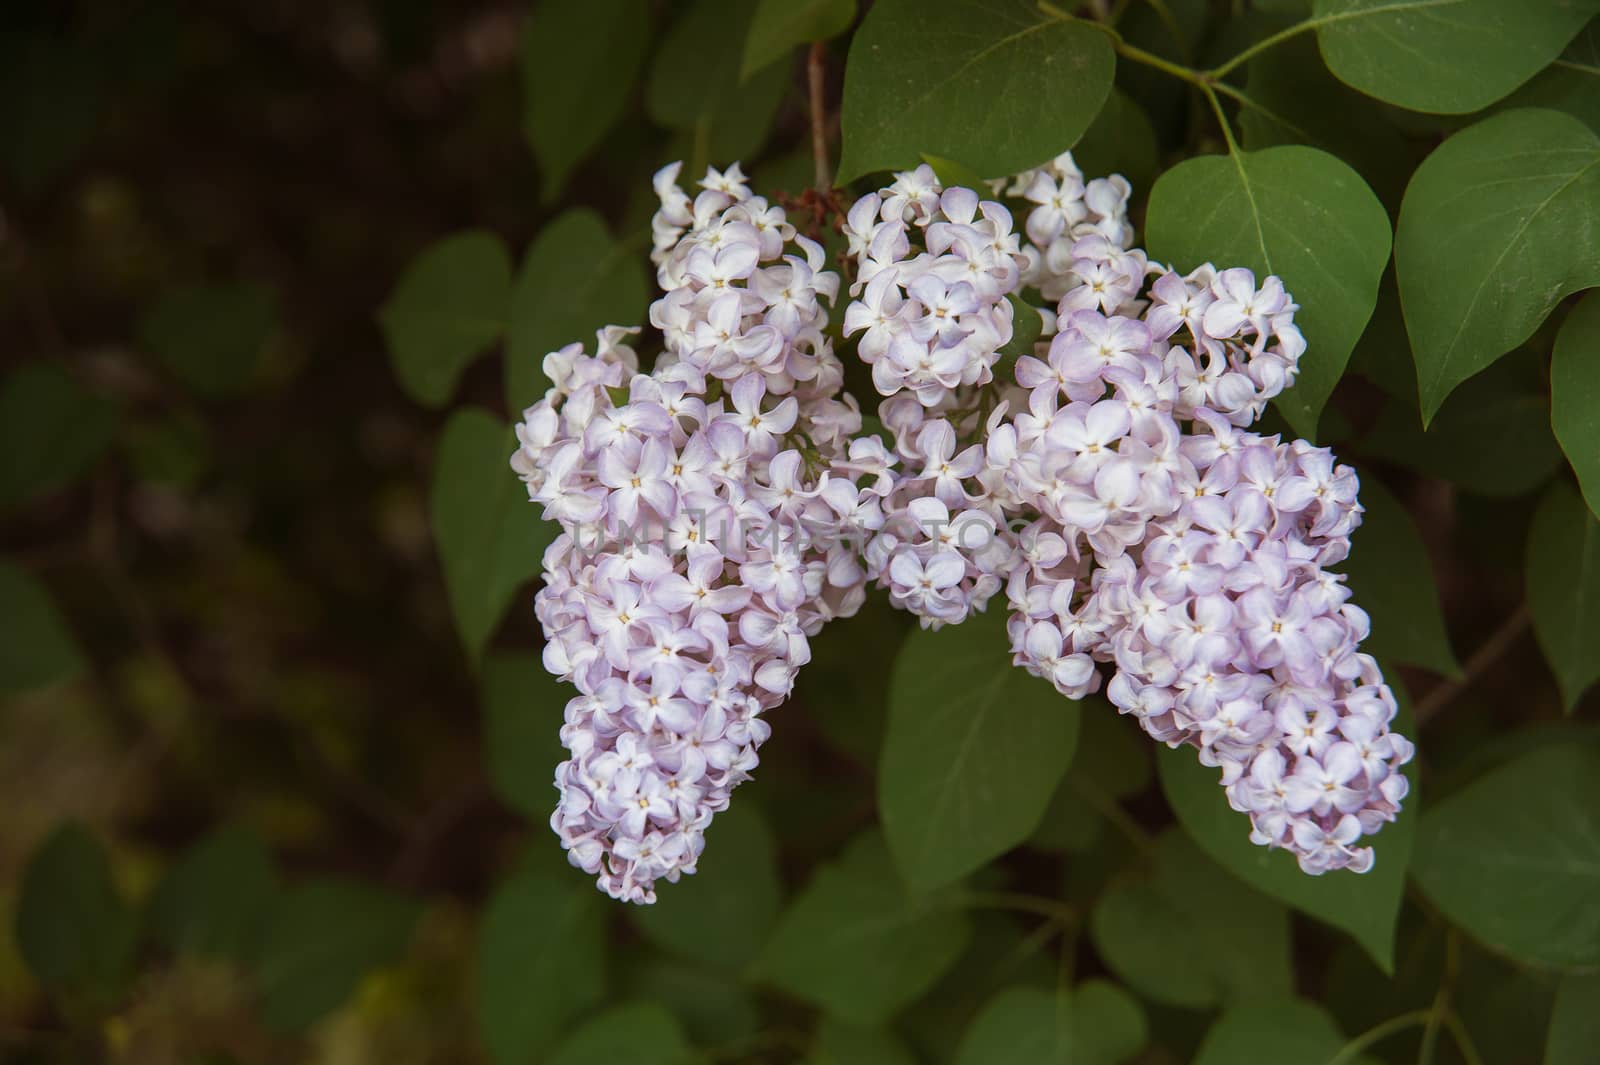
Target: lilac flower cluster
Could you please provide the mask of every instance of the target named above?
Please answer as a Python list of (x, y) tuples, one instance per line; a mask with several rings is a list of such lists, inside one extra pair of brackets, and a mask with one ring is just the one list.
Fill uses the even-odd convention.
[[(883, 501), (884, 527), (869, 546), (867, 571), (928, 625), (959, 621), (1004, 585), (1015, 662), (1077, 699), (1099, 688), (1099, 662), (1116, 669), (1106, 694), (1158, 740), (1198, 747), (1202, 763), (1220, 767), (1231, 804), (1251, 817), (1255, 842), (1291, 849), (1307, 872), (1370, 867), (1371, 850), (1354, 844), (1395, 816), (1408, 784), (1398, 770), (1412, 754), (1410, 743), (1388, 730), (1396, 706), (1372, 659), (1356, 650), (1368, 623), (1330, 567), (1345, 557), (1360, 513), (1354, 474), (1323, 449), (1242, 431), (1293, 379), (1305, 343), (1293, 323), (1294, 306), (1278, 279), (1206, 266), (1184, 276), (1154, 265), (1126, 243), (1125, 182), (1085, 186), (1069, 156), (1008, 186), (1036, 204), (1026, 223), (1033, 253), (1001, 240), (967, 242), (1020, 260), (1018, 271), (988, 262), (990, 307), (1034, 276), (1060, 288), (1044, 339), (1015, 365), (1011, 380), (985, 385), (998, 358), (997, 333), (950, 328), (964, 349), (936, 390), (874, 373), (902, 472)], [(965, 190), (943, 190), (925, 167), (858, 202), (849, 213), (860, 294), (845, 316), (885, 351), (926, 334), (941, 305), (918, 297), (900, 279), (944, 268), (931, 235), (947, 203), (1008, 233), (1010, 216), (1000, 203), (973, 203)], [(925, 253), (905, 240), (903, 220), (928, 231)], [(961, 521), (982, 523), (983, 535), (960, 536)]]
[[(1305, 345), (1281, 281), (1208, 265), (1180, 276), (1131, 246), (1125, 179), (1085, 180), (1069, 155), (992, 187), (1028, 212), (1020, 235), (1005, 205), (941, 183), (926, 165), (855, 202), (843, 227), (853, 277), (841, 330), (870, 370), (885, 438), (867, 434), (827, 331), (840, 284), (817, 243), (797, 234), (781, 207), (752, 194), (737, 166), (708, 172), (693, 198), (679, 186), (677, 164), (658, 172), (653, 258), (662, 294), (648, 312), (663, 348), (646, 374), (629, 342), (639, 329), (602, 328), (593, 356), (576, 343), (545, 357), (551, 390), (524, 414), (512, 466), (563, 533), (546, 552), (536, 611), (546, 633), (545, 666), (580, 692), (567, 706), (554, 826), (571, 858), (615, 898), (651, 903), (655, 880), (694, 872), (708, 823), (751, 772), (770, 729), (763, 715), (786, 698), (821, 626), (857, 610), (870, 580), (929, 627), (960, 622), (1004, 591), (1014, 662), (1076, 699), (1100, 689), (1158, 741), (1195, 747), (1262, 844), (1290, 849), (1306, 872), (1370, 868), (1373, 853), (1358, 843), (1397, 815), (1412, 745), (1390, 730), (1396, 704), (1373, 659), (1357, 650), (1368, 622), (1331, 566), (1345, 558), (1360, 515), (1355, 474), (1323, 448), (1248, 431), (1267, 403), (1292, 383)], [(1010, 351), (1018, 314), (1039, 313), (1043, 331), (1031, 351)]]
[(656, 175), (655, 260), (663, 294), (649, 310), (666, 348), (646, 375), (624, 340), (637, 330), (603, 328), (592, 356), (575, 343), (545, 358), (550, 391), (523, 415), (512, 465), (563, 532), (547, 551), (536, 611), (546, 634), (545, 667), (577, 688), (560, 735), (571, 756), (555, 773), (561, 799), (551, 821), (571, 859), (613, 897), (639, 903), (654, 901), (653, 882), (694, 872), (707, 825), (757, 763), (757, 750), (771, 731), (762, 714), (784, 701), (809, 654), (808, 641), (829, 618), (854, 613), (864, 596), (860, 550), (839, 529), (873, 530), (882, 520), (877, 504), (890, 458), (876, 438), (858, 439), (860, 412), (839, 390), (843, 371), (823, 331), (838, 284), (815, 243), (795, 233), (781, 209), (750, 193), (737, 167), (709, 172), (693, 200), (678, 187), (676, 165)]

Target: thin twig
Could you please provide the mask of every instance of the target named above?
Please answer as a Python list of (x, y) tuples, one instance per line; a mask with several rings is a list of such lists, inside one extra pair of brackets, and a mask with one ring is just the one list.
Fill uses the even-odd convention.
[(826, 57), (826, 44), (822, 41), (812, 42), (807, 61), (807, 69), (812, 146), (815, 169), (815, 188), (820, 195), (827, 196), (832, 189), (832, 174), (828, 156), (827, 135), (827, 119), (825, 97)]
[(1415, 705), (1415, 718), (1419, 727), (1432, 718), (1464, 690), (1476, 682), (1486, 670), (1511, 648), (1530, 626), (1532, 616), (1525, 604), (1519, 606), (1465, 663), (1461, 677), (1443, 682)]

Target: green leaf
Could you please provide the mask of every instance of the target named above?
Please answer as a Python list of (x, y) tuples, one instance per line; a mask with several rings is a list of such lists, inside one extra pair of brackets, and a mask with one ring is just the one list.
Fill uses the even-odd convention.
[(72, 42), (54, 40), (43, 34), (18, 33), (13, 36), (0, 34), (0, 158), (25, 194), (34, 195), (89, 145), (101, 121), (101, 78), (93, 52)]
[(1473, 494), (1489, 496), (1518, 496), (1536, 489), (1561, 463), (1561, 451), (1552, 433), (1548, 399), (1540, 390), (1533, 353), (1524, 349), (1478, 373), (1450, 395), (1424, 432), (1414, 400), (1387, 402), (1375, 426), (1356, 444), (1363, 452), (1452, 483)]
[(73, 677), (84, 669), (85, 664), (76, 640), (66, 625), (46, 588), (28, 572), (7, 562), (0, 561), (0, 616), (6, 619), (7, 636), (0, 644), (0, 693), (15, 693), (51, 685)]
[(1450, 645), (1429, 557), (1421, 535), (1403, 505), (1374, 477), (1362, 477), (1360, 500), (1365, 512), (1360, 525), (1352, 536), (1350, 557), (1339, 567), (1347, 574), (1353, 602), (1370, 615), (1372, 632), (1363, 643), (1362, 650), (1383, 659), (1415, 665), (1450, 677), (1460, 676), (1460, 667)]
[(1584, 1065), (1591, 1061), (1595, 1048), (1600, 1046), (1600, 975), (1566, 976), (1559, 987), (1550, 1021), (1543, 1063), (1547, 1065)]
[(1136, 1055), (1149, 1038), (1145, 1018), (1139, 1004), (1120, 988), (1104, 980), (1090, 980), (1067, 992), (1053, 992), (1039, 987), (1015, 986), (1003, 989), (987, 1002), (963, 1037), (956, 1054), (955, 1065), (1017, 1065), (1022, 1062), (1115, 1065)]
[(22, 876), (16, 911), (14, 932), (20, 955), (40, 982), (54, 993), (78, 996), (101, 1007), (114, 1004), (126, 983), (138, 933), (137, 915), (118, 893), (103, 845), (82, 826), (71, 821), (56, 828), (30, 858)]
[(1313, 20), (1327, 66), (1344, 82), (1372, 96), (1414, 111), (1455, 114), (1476, 111), (1503, 97), (1555, 59), (1598, 7), (1592, 0), (1528, 0), (1510, 5), (1503, 0), (1316, 0)]
[(917, 1060), (900, 1039), (887, 1030), (854, 1026), (830, 1017), (824, 1017), (820, 1022), (812, 1049), (805, 1061), (805, 1065), (917, 1065)]
[(154, 935), (175, 952), (213, 956), (242, 962), (253, 956), (261, 942), (263, 929), (276, 892), (276, 878), (270, 855), (258, 835), (244, 827), (225, 827), (199, 841), (169, 869), (147, 905), (147, 922)]
[(1600, 965), (1600, 749), (1592, 743), (1553, 745), (1524, 755), (1482, 777), (1429, 810), (1419, 828), (1413, 869), (1419, 884), (1449, 920), (1492, 949), (1526, 965), (1566, 970), (1592, 969)]
[(697, 864), (698, 871), (674, 884), (658, 886), (658, 901), (650, 907), (628, 907), (628, 915), (643, 934), (665, 950), (726, 969), (739, 969), (759, 955), (780, 909), (781, 899), (777, 841), (759, 810), (746, 799), (716, 816), (707, 832), (707, 850)]
[(757, 8), (752, 4), (729, 5), (722, 0), (696, 0), (673, 24), (655, 55), (646, 88), (645, 107), (652, 119), (667, 128), (700, 132), (709, 158), (692, 160), (691, 171), (708, 162), (722, 166), (755, 154), (765, 140), (778, 106), (790, 87), (790, 70), (775, 64), (742, 83), (741, 70), (748, 34)]
[(517, 443), (512, 429), (479, 408), (463, 408), (454, 413), (445, 427), (437, 452), (430, 494), (431, 522), (455, 620), (469, 661), (476, 666), (486, 644), (521, 584), (539, 573), (544, 550), (560, 531), (557, 523), (541, 520), (538, 504), (529, 501), (526, 489), (507, 465)]
[(1096, 950), (1113, 972), (1146, 998), (1169, 1005), (1203, 1008), (1285, 996), (1293, 991), (1288, 914), (1279, 904), (1237, 883), (1196, 848), (1182, 833), (1172, 828), (1158, 840), (1150, 869), (1139, 875), (1114, 881), (1093, 907), (1090, 928)]
[(166, 291), (143, 317), (140, 328), (141, 343), (155, 353), (167, 370), (200, 395), (215, 398), (234, 396), (248, 389), (267, 345), (278, 327), (277, 305), (272, 291), (261, 284), (240, 283), (184, 286)]
[[(854, 617), (832, 621), (810, 643), (811, 659), (799, 674), (793, 698), (831, 743), (868, 769), (876, 764), (885, 733), (890, 674), (881, 664), (895, 659), (910, 627), (916, 627), (906, 612), (895, 609), (881, 592), (870, 596)], [(875, 415), (865, 415), (863, 433), (887, 434)]]
[(566, 703), (578, 693), (547, 672), (539, 657), (525, 653), (496, 653), (486, 657), (482, 680), (486, 757), (490, 781), (497, 796), (509, 806), (540, 824), (547, 820), (556, 800), (552, 783), (555, 767), (568, 756), (559, 739)]
[(1045, 162), (1077, 142), (1098, 113), (1110, 89), (1116, 61), (1108, 35), (1084, 23), (1047, 14), (1033, 0), (949, 0), (932, 6), (915, 0), (878, 0), (864, 18), (851, 43), (842, 104), (842, 154), (838, 178), (842, 184), (874, 171), (914, 167), (926, 153), (962, 161), (987, 177), (1003, 177)]
[(760, 1031), (764, 1025), (755, 990), (736, 975), (725, 974), (651, 953), (646, 957), (638, 958), (613, 952), (624, 987), (612, 991), (613, 997), (649, 999), (667, 1007), (683, 1025), (691, 1040), (705, 1045), (720, 1045), (751, 1037)]
[(766, 981), (845, 1020), (864, 1025), (879, 1025), (930, 987), (959, 958), (971, 934), (965, 914), (928, 897), (908, 897), (891, 872), (887, 850), (875, 832), (858, 837), (840, 859), (822, 866), (784, 912), (756, 970)]
[(969, 166), (957, 161), (926, 153), (922, 153), (922, 160), (932, 167), (940, 183), (946, 187), (957, 186), (964, 187), (982, 192), (987, 192), (986, 180)]
[(524, 32), (521, 65), (524, 105), (524, 132), (544, 174), (544, 199), (549, 203), (558, 197), (572, 171), (599, 143), (624, 112), (644, 57), (651, 30), (648, 4), (643, 0), (589, 0), (583, 3), (548, 2), (537, 5)]
[[(1231, 809), (1219, 781), (1218, 770), (1199, 765), (1191, 748), (1161, 749), (1156, 753), (1161, 786), (1182, 827), (1209, 857), (1244, 883), (1318, 920), (1351, 934), (1385, 974), (1393, 972), (1395, 927), (1401, 905), (1415, 834), (1419, 800), (1415, 761), (1405, 768), (1411, 787), (1397, 820), (1361, 842), (1375, 849), (1375, 866), (1364, 875), (1343, 871), (1308, 877), (1287, 851), (1270, 849), (1250, 843), (1248, 817)], [(1415, 737), (1409, 702), (1392, 672), (1387, 679), (1400, 706), (1393, 728), (1406, 737)]]
[(605, 994), (605, 959), (604, 898), (579, 877), (522, 872), (504, 882), (494, 894), (483, 917), (478, 940), (479, 1029), (493, 1065), (529, 1065), (554, 1043), (573, 1016), (600, 1001)]
[(995, 609), (957, 626), (913, 632), (895, 660), (890, 687), (888, 729), (879, 765), (878, 800), (885, 836), (896, 866), (914, 890), (925, 891), (948, 884), (1025, 840), (1037, 825), (1073, 756), (1078, 726), (1078, 707), (1046, 682), (1011, 664), (1003, 611)]
[(404, 954), (422, 907), (416, 901), (359, 881), (328, 877), (310, 880), (278, 895), (254, 969), (263, 1020), (276, 1031), (304, 1030), (342, 1005), (370, 970), (395, 962)]
[(545, 227), (529, 249), (512, 291), (506, 369), (506, 398), (515, 411), (539, 401), (550, 384), (541, 370), (545, 355), (578, 341), (593, 355), (596, 331), (607, 325), (634, 326), (644, 324), (650, 289), (642, 268), (643, 256), (612, 240), (600, 215), (588, 208), (566, 211)]
[(848, 30), (856, 15), (856, 0), (758, 0), (746, 41), (740, 75), (742, 80), (785, 57), (798, 45), (831, 39)]
[(1595, 19), (1573, 39), (1557, 61), (1500, 103), (1496, 110), (1521, 107), (1546, 108), (1568, 112), (1600, 134), (1600, 19)]
[(9, 372), (0, 386), (0, 452), (5, 456), (0, 465), (0, 507), (11, 507), (45, 495), (63, 487), (88, 470), (105, 449), (116, 432), (119, 414), (115, 405), (86, 390), (57, 363), (38, 361), (24, 364)]
[(1571, 116), (1556, 111), (1529, 109), (1506, 112), (1486, 119), (1451, 137), (1419, 166), (1406, 190), (1396, 237), (1396, 265), (1405, 318), (1416, 362), (1423, 420), (1426, 425), (1453, 388), (1526, 340), (1565, 295), (1600, 283), (1600, 244), (1574, 235), (1600, 231), (1600, 136)]
[(650, 1002), (636, 1002), (612, 1007), (591, 1018), (557, 1046), (548, 1059), (548, 1065), (615, 1065), (624, 1061), (631, 1065), (680, 1065), (688, 1059), (690, 1050), (681, 1027), (673, 1015), (660, 1005)]
[(1120, 173), (1130, 181), (1136, 198), (1147, 191), (1159, 168), (1159, 150), (1156, 132), (1145, 110), (1120, 88), (1113, 88), (1096, 118), (1071, 150), (1075, 162), (1086, 176), (1091, 177)]
[[(1192, 1065), (1327, 1065), (1341, 1050), (1346, 1042), (1333, 1021), (1321, 1007), (1300, 999), (1289, 999), (1274, 1003), (1252, 1004), (1229, 1009), (1209, 1030)], [(1369, 1060), (1360, 1058), (1352, 1060), (1351, 1065)]]
[(431, 407), (441, 407), (451, 398), (462, 371), (506, 331), (507, 305), (511, 289), (511, 265), (508, 252), (497, 234), (475, 229), (447, 237), (429, 246), (412, 261), (378, 316), (396, 373), (404, 390), (419, 403)]
[(1081, 852), (1094, 845), (1104, 827), (1103, 804), (1144, 792), (1153, 777), (1152, 747), (1134, 721), (1119, 714), (1101, 696), (1092, 696), (1082, 701), (1079, 712), (1080, 726), (1077, 748), (1071, 766), (1059, 785), (1037, 829), (1027, 841), (1032, 848), (1054, 851)]
[(1600, 678), (1600, 544), (1600, 522), (1568, 484), (1557, 482), (1545, 494), (1534, 516), (1528, 542), (1526, 572), (1528, 602), (1537, 639), (1559, 683), (1566, 709), (1570, 712), (1590, 685)]
[(1554, 432), (1578, 477), (1591, 512), (1600, 517), (1600, 290), (1588, 294), (1567, 316), (1556, 339), (1550, 370), (1551, 386), (1551, 416)]
[(1300, 436), (1315, 440), (1318, 419), (1373, 311), (1390, 247), (1389, 217), (1372, 191), (1352, 168), (1324, 151), (1290, 144), (1256, 151), (1188, 159), (1162, 174), (1151, 191), (1146, 224), (1151, 257), (1185, 270), (1210, 262), (1251, 268), (1259, 279), (1277, 274), (1300, 307), (1295, 318), (1308, 343), (1295, 384), (1274, 402)]

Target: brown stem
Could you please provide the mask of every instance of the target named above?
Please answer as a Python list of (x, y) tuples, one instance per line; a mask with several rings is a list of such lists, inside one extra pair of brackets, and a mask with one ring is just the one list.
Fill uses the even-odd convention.
[(812, 44), (808, 56), (807, 67), (812, 143), (815, 168), (815, 187), (819, 194), (828, 195), (832, 187), (831, 169), (829, 163), (827, 143), (827, 119), (825, 101), (826, 43), (819, 41)]
[(1531, 625), (1531, 617), (1527, 605), (1519, 606), (1464, 664), (1462, 675), (1459, 679), (1446, 681), (1430, 691), (1415, 707), (1415, 718), (1419, 728), (1440, 711), (1463, 690), (1471, 685), (1511, 647)]

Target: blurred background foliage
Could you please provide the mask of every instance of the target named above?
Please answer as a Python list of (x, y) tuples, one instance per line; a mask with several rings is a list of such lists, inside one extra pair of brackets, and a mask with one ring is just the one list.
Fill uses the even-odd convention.
[[(1367, 516), (1348, 569), (1396, 688), (1411, 692), (1420, 797), (1380, 839), (1378, 872), (1310, 882), (1251, 848), (1206, 772), (1094, 702), (1077, 709), (1022, 685), (1013, 703), (1061, 761), (1047, 807), (1019, 813), (1021, 846), (932, 896), (908, 897), (877, 827), (908, 795), (882, 790), (942, 707), (915, 680), (964, 654), (1007, 670), (998, 636), (977, 625), (929, 637), (878, 600), (820, 637), (756, 777), (717, 825), (703, 870), (644, 911), (607, 903), (564, 859), (546, 828), (564, 690), (540, 668), (531, 597), (545, 530), (509, 470), (509, 418), (540, 394), (542, 354), (608, 323), (643, 320), (654, 167), (743, 161), (757, 188), (804, 216), (813, 173), (805, 43), (819, 39), (826, 137), (836, 160), (853, 2), (430, 2), (110, 2), (7, 4), (0, 25), (0, 812), (0, 1059), (25, 1062), (854, 1062), (1044, 1061), (1026, 1034), (1051, 1031), (1082, 1062), (1310, 1063), (1331, 1060), (1570, 1063), (1596, 1060), (1600, 954), (1600, 797), (1594, 772), (1600, 537), (1566, 467), (1598, 461), (1561, 448), (1551, 428), (1551, 350), (1594, 349), (1597, 303), (1561, 307), (1524, 345), (1451, 393), (1426, 432), (1392, 271), (1316, 435), (1361, 470)], [(1499, 108), (1445, 117), (1404, 110), (1337, 81), (1307, 34), (1261, 53), (1232, 79), (1270, 107), (1237, 116), (1246, 148), (1308, 142), (1344, 157), (1395, 219), (1413, 169), (1452, 132)], [(1064, 135), (1089, 175), (1121, 170), (1135, 183), (1135, 220), (1157, 174), (1224, 141), (1196, 92), (1147, 66), (1120, 63), (1104, 107)], [(1309, 4), (1118, 3), (1122, 38), (1177, 63), (1218, 62), (1304, 16)], [(1513, 98), (1600, 124), (1595, 25)], [(1488, 845), (1506, 873), (1486, 882), (1460, 851)]]

